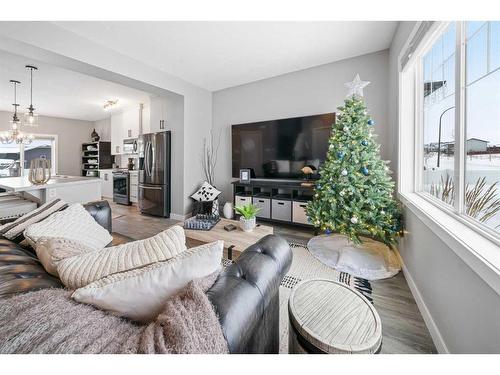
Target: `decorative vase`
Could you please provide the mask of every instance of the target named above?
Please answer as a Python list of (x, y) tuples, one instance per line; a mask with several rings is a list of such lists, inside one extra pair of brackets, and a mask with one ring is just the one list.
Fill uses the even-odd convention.
[(30, 168), (28, 176), (29, 181), (34, 184), (38, 185), (39, 184), (45, 184), (50, 180), (51, 176), (51, 166), (50, 161), (45, 158), (36, 158), (30, 161)]
[(94, 129), (92, 133), (91, 134), (91, 140), (94, 142), (96, 142), (100, 140), (100, 136), (98, 134), (95, 129)]
[(243, 231), (248, 232), (252, 232), (253, 230), (256, 226), (256, 220), (255, 216), (249, 219), (247, 219), (242, 216), (240, 218), (240, 226)]
[(224, 217), (227, 219), (232, 219), (233, 217), (233, 206), (231, 202), (227, 202), (224, 204), (223, 211)]

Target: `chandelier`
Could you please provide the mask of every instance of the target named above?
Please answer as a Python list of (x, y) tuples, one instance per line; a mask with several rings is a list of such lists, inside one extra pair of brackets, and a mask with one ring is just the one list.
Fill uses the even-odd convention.
[(19, 106), (17, 102), (17, 85), (21, 83), (16, 80), (10, 80), (14, 87), (14, 102), (13, 104), (14, 108), (14, 112), (12, 118), (10, 121), (10, 129), (7, 131), (0, 134), (0, 139), (1, 143), (6, 144), (14, 143), (19, 144), (24, 144), (26, 145), (32, 143), (34, 136), (31, 134), (24, 134), (21, 130), (22, 126), (21, 122), (18, 117), (17, 110)]

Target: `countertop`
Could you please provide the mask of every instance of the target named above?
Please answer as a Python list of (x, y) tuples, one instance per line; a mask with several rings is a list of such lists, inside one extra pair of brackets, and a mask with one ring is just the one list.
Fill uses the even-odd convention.
[(67, 176), (55, 176), (50, 179), (46, 184), (37, 185), (33, 184), (29, 181), (27, 176), (23, 177), (14, 177), (0, 178), (0, 187), (8, 191), (14, 192), (18, 192), (38, 190), (50, 188), (54, 188), (60, 186), (79, 185), (86, 184), (90, 184), (102, 181), (98, 178), (89, 177)]

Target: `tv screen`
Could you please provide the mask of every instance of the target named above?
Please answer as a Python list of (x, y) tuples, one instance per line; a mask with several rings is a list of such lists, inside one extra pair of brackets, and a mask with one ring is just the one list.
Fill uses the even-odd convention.
[(318, 176), (317, 172), (326, 159), (329, 138), (332, 125), (335, 120), (335, 113), (322, 114), (310, 116), (232, 125), (232, 177), (239, 177), (239, 170), (247, 168), (251, 170), (252, 178), (299, 178), (304, 176), (301, 170), (304, 166), (310, 166), (316, 169), (313, 178)]

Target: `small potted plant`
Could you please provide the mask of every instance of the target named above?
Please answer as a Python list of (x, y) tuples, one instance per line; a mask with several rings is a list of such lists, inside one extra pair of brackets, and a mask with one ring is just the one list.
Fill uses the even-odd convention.
[(256, 215), (261, 209), (256, 206), (252, 204), (248, 204), (243, 206), (236, 206), (235, 211), (240, 215), (240, 226), (243, 231), (248, 232), (252, 232), (256, 225)]

